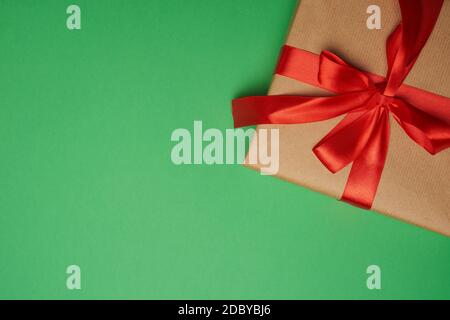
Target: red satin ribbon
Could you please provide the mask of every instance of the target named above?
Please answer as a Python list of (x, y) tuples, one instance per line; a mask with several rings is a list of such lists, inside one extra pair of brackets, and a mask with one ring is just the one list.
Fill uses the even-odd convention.
[(330, 97), (282, 96), (253, 96), (233, 100), (233, 115), (236, 127), (263, 124), (298, 124), (326, 120), (345, 114), (343, 120), (334, 128), (313, 148), (313, 152), (329, 171), (336, 173), (352, 162), (352, 167), (342, 196), (342, 200), (364, 208), (371, 208), (385, 163), (389, 141), (389, 122), (391, 114), (408, 136), (430, 153), (434, 154), (450, 146), (450, 99), (402, 84), (404, 80), (412, 68), (434, 27), (443, 4), (443, 0), (399, 0), (403, 20), (386, 42), (388, 69), (386, 78), (360, 71), (329, 51), (323, 51), (320, 56), (303, 50), (288, 46), (284, 47), (275, 73), (323, 88), (337, 94)]

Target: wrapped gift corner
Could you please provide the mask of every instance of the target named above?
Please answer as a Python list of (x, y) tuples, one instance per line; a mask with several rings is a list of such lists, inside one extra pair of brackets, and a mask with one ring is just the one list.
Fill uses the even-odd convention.
[[(366, 0), (301, 0), (293, 19), (286, 41), (287, 45), (306, 50), (318, 54), (323, 50), (330, 50), (362, 70), (384, 76), (387, 71), (385, 44), (387, 38), (400, 22), (401, 16), (397, 1), (387, 0), (370, 1)], [(450, 237), (450, 149), (445, 150), (436, 155), (432, 156), (413, 142), (395, 122), (391, 121), (389, 149), (385, 166), (372, 209), (378, 212), (445, 235)], [(330, 173), (314, 155), (312, 149), (342, 118), (336, 118), (329, 120), (305, 124), (283, 125), (260, 125), (256, 128), (278, 128), (280, 132), (280, 165), (277, 177), (331, 196), (337, 199), (341, 198), (349, 172), (349, 167), (335, 174)], [(450, 39), (448, 35), (450, 24), (450, 1), (444, 1), (440, 16), (430, 37), (419, 58), (404, 83), (446, 97), (450, 97)], [(268, 95), (292, 95), (323, 96), (331, 94), (317, 87), (275, 74)], [(366, 8), (374, 3), (381, 8), (382, 18), (382, 30), (369, 30), (366, 26)], [(257, 163), (245, 165), (254, 169), (261, 169), (261, 165)], [(450, 110), (441, 110), (447, 118), (450, 123)], [(255, 143), (251, 143), (250, 149), (255, 148)]]

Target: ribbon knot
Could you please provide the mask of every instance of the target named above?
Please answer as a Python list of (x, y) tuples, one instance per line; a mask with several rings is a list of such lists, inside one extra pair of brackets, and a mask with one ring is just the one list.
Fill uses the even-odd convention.
[(403, 21), (388, 38), (386, 46), (388, 69), (386, 78), (377, 77), (375, 82), (369, 74), (359, 70), (331, 52), (325, 50), (320, 54), (317, 71), (311, 72), (312, 67), (298, 57), (308, 58), (302, 50), (289, 46), (283, 47), (276, 73), (298, 80), (303, 79), (303, 72), (315, 73), (317, 78), (309, 81), (336, 94), (330, 97), (280, 96), (246, 97), (233, 100), (233, 115), (236, 127), (260, 124), (298, 124), (326, 120), (340, 116), (344, 117), (331, 131), (314, 146), (313, 151), (316, 156), (330, 172), (335, 173), (352, 163), (351, 170), (341, 199), (352, 204), (365, 208), (371, 208), (385, 163), (389, 145), (390, 115), (395, 119), (409, 137), (432, 155), (450, 146), (450, 124), (423, 111), (426, 108), (414, 106), (396, 95), (404, 80), (412, 68), (433, 29), (444, 0), (434, 0), (425, 4), (425, 0), (399, 0)]
[(380, 93), (378, 98), (377, 105), (384, 107), (388, 107), (396, 100), (393, 97), (387, 96), (381, 93)]

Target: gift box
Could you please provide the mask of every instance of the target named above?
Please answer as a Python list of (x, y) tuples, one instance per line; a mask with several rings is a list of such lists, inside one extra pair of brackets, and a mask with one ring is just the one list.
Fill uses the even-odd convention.
[[(303, 109), (292, 106), (284, 116), (279, 112), (284, 106), (273, 105), (286, 100), (252, 100), (238, 99), (232, 103), (236, 127), (258, 124), (257, 130), (279, 128), (279, 164), (278, 177), (339, 199), (345, 197), (346, 201), (439, 233), (450, 236), (450, 151), (447, 147), (450, 121), (450, 38), (448, 34), (450, 25), (450, 1), (430, 0), (426, 1), (360, 0), (301, 0), (294, 15), (268, 96), (333, 97), (339, 89), (329, 90), (347, 81), (347, 89), (337, 94), (348, 95), (347, 104), (351, 104), (362, 96), (352, 97), (353, 92), (362, 91), (360, 82), (371, 82), (372, 90), (380, 90), (377, 102), (371, 102), (371, 95), (361, 105), (370, 104), (382, 106), (361, 111), (357, 108), (324, 120), (313, 119), (289, 122), (289, 114), (301, 114)], [(371, 112), (379, 112), (374, 117), (377, 124), (372, 128), (369, 120), (366, 130), (361, 128), (347, 131), (349, 148), (353, 148), (353, 135), (365, 136), (366, 131), (375, 131), (383, 120), (383, 126), (389, 126), (388, 134), (368, 132), (372, 138), (365, 139), (365, 147), (358, 151), (358, 159), (346, 165), (327, 163), (327, 157), (321, 154), (321, 148), (328, 148), (330, 131), (343, 121), (352, 122), (347, 117), (363, 117)], [(381, 29), (369, 29), (366, 23), (369, 16), (367, 9), (376, 4), (381, 10)], [(406, 71), (388, 85), (388, 74), (395, 78), (396, 65), (405, 56), (410, 58), (403, 67)], [(252, 113), (270, 109), (273, 114), (262, 116), (248, 115), (246, 110), (253, 109)], [(366, 148), (375, 134), (379, 138), (374, 147)], [(246, 165), (257, 170), (264, 166), (257, 163)], [(258, 146), (253, 140), (249, 153)], [(332, 112), (334, 106), (331, 102), (326, 112)], [(370, 156), (376, 158), (376, 163), (366, 158)], [(395, 40), (399, 42), (400, 49), (394, 45)], [(317, 148), (319, 142), (325, 144)]]

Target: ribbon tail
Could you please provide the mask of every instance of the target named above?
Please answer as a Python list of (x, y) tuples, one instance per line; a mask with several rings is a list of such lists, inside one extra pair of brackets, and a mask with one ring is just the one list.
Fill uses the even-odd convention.
[(377, 116), (377, 121), (373, 131), (363, 150), (353, 163), (341, 200), (356, 206), (366, 209), (371, 209), (382, 174), (387, 156), (389, 140), (389, 114), (387, 110), (379, 108)]
[(282, 96), (254, 96), (235, 99), (232, 102), (232, 110), (234, 121), (234, 127), (239, 127), (263, 124), (296, 124), (320, 121), (330, 119), (349, 112), (363, 105), (373, 94), (370, 90), (326, 97)]

